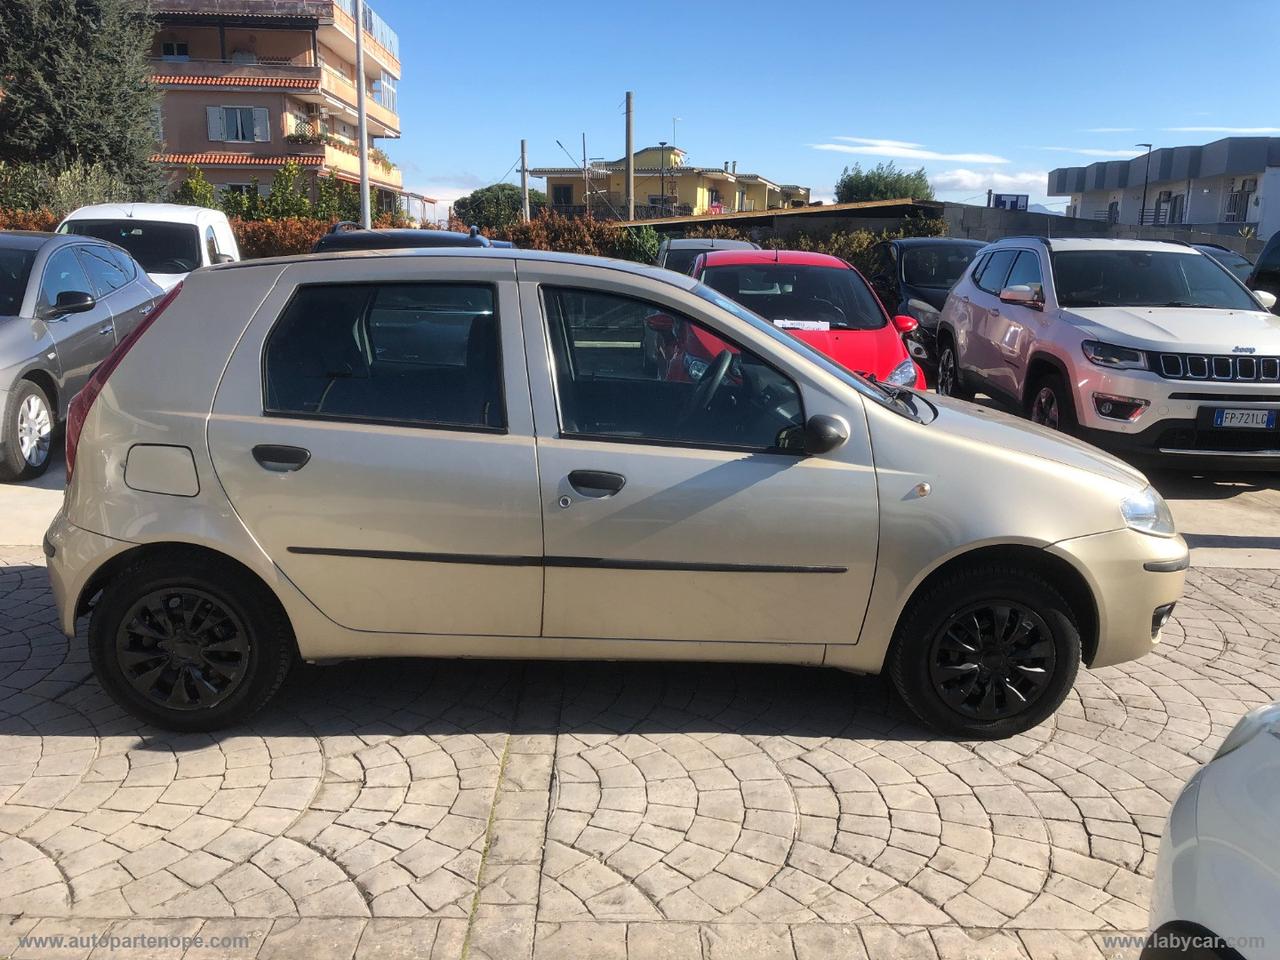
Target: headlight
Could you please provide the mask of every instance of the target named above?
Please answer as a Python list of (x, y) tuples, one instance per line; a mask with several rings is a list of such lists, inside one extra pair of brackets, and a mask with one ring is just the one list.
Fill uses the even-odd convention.
[(684, 364), (689, 375), (692, 380), (699, 381), (706, 372), (709, 365), (706, 361), (701, 360), (686, 354), (684, 356)]
[(1117, 369), (1146, 369), (1148, 365), (1145, 352), (1138, 350), (1095, 341), (1087, 340), (1082, 343), (1082, 349), (1086, 358), (1096, 365)]
[(1280, 736), (1280, 702), (1270, 705), (1259, 707), (1246, 714), (1231, 731), (1216, 752), (1214, 759), (1218, 759), (1232, 752), (1245, 744), (1258, 734), (1265, 731)]
[(886, 383), (902, 386), (914, 386), (917, 380), (916, 366), (910, 358), (899, 363), (885, 379)]
[(1125, 498), (1119, 506), (1127, 527), (1136, 531), (1157, 536), (1173, 536), (1176, 532), (1173, 517), (1165, 501), (1153, 487), (1147, 486), (1144, 490)]
[(941, 312), (925, 301), (913, 298), (907, 301), (906, 312), (922, 324), (931, 327), (936, 326)]

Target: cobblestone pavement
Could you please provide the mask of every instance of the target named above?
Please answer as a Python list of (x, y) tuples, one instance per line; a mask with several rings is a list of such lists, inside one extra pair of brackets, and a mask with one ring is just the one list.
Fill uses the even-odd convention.
[[(39, 551), (21, 548), (0, 557), (0, 957), (86, 957), (91, 949), (18, 947), (20, 935), (246, 936), (248, 945), (232, 950), (191, 947), (188, 956), (620, 959), (1133, 957), (1105, 943), (1109, 934), (1143, 932), (1156, 844), (1170, 800), (1245, 710), (1280, 697), (1280, 576), (1274, 571), (1198, 570), (1159, 651), (1135, 664), (1085, 673), (1057, 717), (1029, 734), (998, 743), (957, 743), (930, 737), (911, 722), (880, 680), (823, 671), (768, 667), (403, 661), (302, 668), (251, 726), (221, 735), (175, 735), (143, 727), (113, 705), (90, 677), (84, 645), (58, 634)], [(179, 957), (182, 948), (128, 954)]]

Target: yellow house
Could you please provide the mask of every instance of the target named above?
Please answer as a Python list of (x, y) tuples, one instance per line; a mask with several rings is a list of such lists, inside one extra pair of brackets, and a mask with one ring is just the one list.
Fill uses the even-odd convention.
[[(637, 218), (756, 211), (809, 204), (809, 188), (792, 185), (781, 185), (755, 173), (738, 173), (736, 161), (724, 163), (722, 167), (699, 167), (686, 164), (686, 152), (677, 147), (663, 144), (638, 150), (634, 158), (635, 205)], [(547, 180), (546, 191), (553, 211), (574, 217), (588, 212), (599, 218), (626, 218), (626, 157), (615, 161), (590, 164), (585, 171), (580, 167), (531, 168), (530, 175)]]

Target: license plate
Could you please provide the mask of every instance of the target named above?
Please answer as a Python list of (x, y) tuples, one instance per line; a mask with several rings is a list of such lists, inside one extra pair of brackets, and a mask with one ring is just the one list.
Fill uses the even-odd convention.
[(1276, 427), (1277, 410), (1218, 409), (1214, 411), (1213, 426), (1221, 428), (1244, 428), (1269, 429)]

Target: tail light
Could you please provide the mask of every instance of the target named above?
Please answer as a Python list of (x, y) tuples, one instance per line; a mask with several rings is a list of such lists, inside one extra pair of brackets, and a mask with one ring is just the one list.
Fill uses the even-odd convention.
[(182, 286), (180, 282), (156, 302), (150, 313), (114, 348), (97, 368), (80, 392), (74, 396), (69, 406), (65, 435), (66, 480), (69, 485), (73, 474), (80, 435), (90, 409), (112, 374), (128, 352), (178, 295)]

